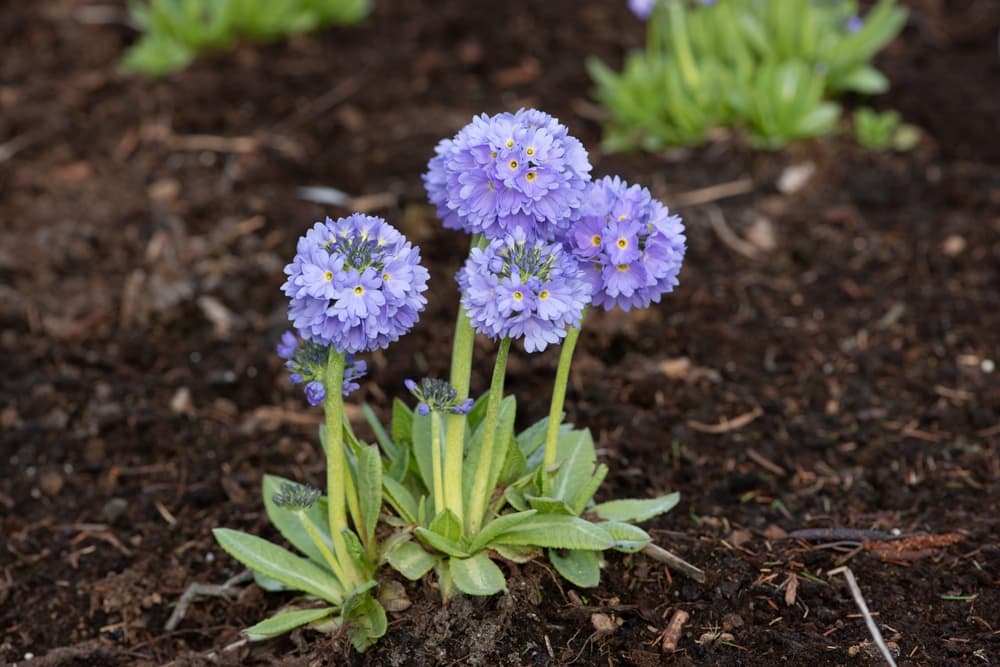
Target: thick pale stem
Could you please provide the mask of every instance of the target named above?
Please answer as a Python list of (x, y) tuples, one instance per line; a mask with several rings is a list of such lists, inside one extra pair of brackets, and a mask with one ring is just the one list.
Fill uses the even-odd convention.
[(298, 511), (296, 514), (307, 533), (331, 569), (333, 573), (340, 581), (343, 586), (347, 585), (346, 573), (338, 560), (330, 550), (325, 541), (319, 533), (318, 529), (304, 511)]
[(570, 370), (575, 347), (581, 331), (579, 327), (569, 328), (562, 346), (553, 388), (548, 421), (543, 462), (543, 467), (548, 468), (556, 462), (559, 429), (561, 425), (561, 417), (564, 405)]
[(346, 510), (345, 482), (348, 474), (343, 439), (343, 427), (344, 409), (342, 389), (346, 361), (344, 354), (331, 349), (324, 375), (325, 395), (324, 405), (327, 445), (327, 482), (328, 518), (330, 533), (337, 559), (344, 568), (346, 578), (344, 582), (345, 588), (350, 589), (361, 583), (362, 579), (348, 550), (341, 531), (348, 528)]
[(486, 508), (493, 490), (489, 486), (492, 470), (492, 462), (500, 404), (502, 403), (506, 364), (511, 342), (511, 338), (504, 338), (499, 345), (488, 398), (486, 415), (482, 426), (484, 434), (469, 502), (469, 510), (466, 520), (469, 536), (478, 534), (483, 521)]
[(446, 506), (445, 500), (444, 483), (442, 465), (441, 440), (441, 418), (440, 413), (436, 410), (432, 410), (430, 417), (431, 419), (431, 427), (433, 490), (435, 515), (439, 514)]

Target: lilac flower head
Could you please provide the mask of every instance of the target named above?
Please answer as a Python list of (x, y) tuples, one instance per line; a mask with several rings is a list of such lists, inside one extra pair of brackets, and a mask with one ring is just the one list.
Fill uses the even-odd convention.
[(445, 227), (484, 234), (489, 238), (498, 238), (520, 228), (529, 240), (537, 239), (552, 240), (577, 218), (591, 167), (583, 145), (568, 133), (568, 129), (551, 116), (533, 109), (522, 109), (517, 112), (477, 116), (454, 137), (440, 142), (424, 176), (425, 188)]
[(526, 240), (523, 230), (517, 229), (510, 235), (491, 241), (484, 249), (475, 248), (457, 277), (462, 294), (462, 302), (476, 331), (494, 338), (524, 338), (524, 348), (529, 352), (544, 350), (549, 343), (557, 343), (565, 337), (568, 328), (578, 326), (584, 309), (590, 300), (590, 288), (576, 259), (556, 243)]
[[(300, 341), (291, 331), (285, 331), (281, 338), (281, 342), (277, 347), (278, 355), (286, 361), (286, 367), (290, 372), (290, 379), (293, 384), (305, 384), (305, 391), (307, 399), (311, 405), (317, 405), (325, 401), (325, 388), (323, 378), (331, 348), (308, 341)], [(342, 393), (345, 397), (361, 387), (357, 381), (367, 373), (367, 363), (362, 360), (355, 360), (353, 354), (347, 354), (342, 389)]]
[(848, 33), (853, 34), (859, 32), (864, 26), (864, 19), (859, 16), (855, 15), (849, 18), (846, 22), (846, 29)]
[(593, 288), (593, 304), (609, 310), (617, 306), (626, 312), (634, 307), (645, 308), (675, 287), (686, 248), (684, 227), (679, 216), (670, 214), (667, 208), (652, 198), (648, 189), (630, 185), (618, 178), (606, 177), (591, 184), (588, 193), (585, 214), (565, 240), (567, 245), (582, 264), (584, 275)]
[(647, 20), (651, 15), (658, 0), (628, 0), (629, 9), (641, 20)]
[(420, 254), (396, 229), (379, 217), (355, 214), (349, 217), (317, 223), (299, 240), (295, 257), (284, 269), (288, 278), (281, 289), (290, 298), (289, 317), (302, 339), (349, 353), (385, 348), (413, 326), (427, 301), (422, 294), (427, 289), (428, 271), (419, 264)]
[(445, 412), (450, 412), (454, 414), (467, 414), (472, 408), (474, 402), (471, 398), (462, 400), (458, 400), (456, 391), (447, 381), (433, 378), (424, 378), (419, 384), (410, 379), (405, 380), (404, 385), (419, 401), (416, 410), (418, 414), (426, 416), (432, 411)]

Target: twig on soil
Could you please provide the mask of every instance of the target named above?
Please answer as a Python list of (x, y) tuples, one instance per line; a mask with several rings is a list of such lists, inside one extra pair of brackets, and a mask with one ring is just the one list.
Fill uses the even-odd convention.
[(747, 448), (746, 453), (749, 458), (766, 470), (779, 477), (784, 477), (787, 473), (783, 468), (769, 460), (752, 448)]
[(661, 650), (664, 652), (672, 652), (676, 650), (681, 634), (684, 625), (689, 618), (689, 613), (683, 610), (678, 609), (673, 615), (661, 635)]
[(721, 422), (717, 424), (708, 424), (694, 420), (687, 420), (687, 426), (696, 431), (718, 435), (742, 428), (763, 414), (761, 407), (756, 407), (752, 410), (735, 417), (731, 420), (723, 417)]
[(677, 194), (671, 197), (670, 200), (673, 206), (695, 206), (702, 205), (723, 199), (752, 192), (754, 188), (754, 184), (751, 178), (743, 178), (737, 180), (718, 184)]
[(218, 663), (224, 654), (231, 652), (249, 643), (249, 639), (245, 637), (226, 646), (220, 650), (212, 650), (192, 656), (186, 656), (168, 663), (163, 667), (179, 667), (183, 665), (193, 664), (189, 661), (193, 658), (214, 663)]
[(829, 575), (839, 574), (843, 574), (848, 584), (856, 605), (864, 618), (868, 630), (874, 641), (888, 664), (892, 667), (897, 667), (892, 655), (882, 636), (866, 603), (851, 569), (846, 566), (829, 571)]
[(219, 585), (192, 583), (182, 595), (178, 602), (176, 607), (165, 625), (165, 630), (169, 632), (175, 630), (183, 619), (188, 608), (196, 596), (201, 595), (205, 596), (222, 597), (228, 596), (234, 593), (233, 588), (252, 579), (252, 571), (245, 570), (239, 574), (232, 577), (223, 584)]
[(887, 541), (897, 539), (901, 536), (882, 531), (845, 528), (808, 528), (794, 531), (786, 535), (783, 539), (813, 541), (829, 541), (862, 543), (866, 541)]
[(712, 229), (723, 243), (731, 249), (740, 254), (750, 259), (756, 259), (759, 254), (758, 248), (750, 242), (744, 240), (729, 227), (720, 209), (716, 205), (708, 208), (709, 219)]
[(664, 563), (700, 583), (705, 583), (706, 579), (706, 575), (704, 571), (691, 564), (686, 561), (654, 543), (650, 543), (642, 550), (646, 555), (654, 559)]

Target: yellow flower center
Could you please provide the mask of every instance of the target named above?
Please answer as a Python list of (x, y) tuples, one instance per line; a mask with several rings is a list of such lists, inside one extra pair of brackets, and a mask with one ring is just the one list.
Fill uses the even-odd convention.
[(382, 277), (384, 282), (389, 282), (391, 277), (389, 273), (386, 272), (385, 274), (384, 272)]
[(509, 163), (508, 165), (511, 170), (515, 170), (517, 169), (519, 164), (517, 161), (512, 159)]
[(328, 282), (332, 281), (333, 275), (334, 274), (330, 271), (326, 271), (324, 274), (324, 279), (327, 283)]
[(532, 147), (528, 147), (525, 152), (528, 157), (533, 156), (535, 153), (535, 149)]
[(601, 237), (598, 235), (594, 235), (591, 240), (594, 247), (598, 247), (601, 245), (602, 241)]
[(534, 172), (528, 172), (526, 175), (526, 180), (529, 182), (533, 182), (536, 178), (536, 173)]
[(365, 290), (364, 290), (363, 286), (359, 285), (354, 288), (354, 294), (359, 296), (363, 294), (364, 294)]
[(544, 300), (548, 298), (550, 294), (548, 290), (542, 290), (539, 294), (539, 299)]
[(629, 269), (629, 265), (625, 264), (620, 264), (616, 267), (618, 271), (623, 272), (627, 271)]
[(490, 156), (492, 158), (496, 158), (498, 155), (499, 154), (495, 151), (491, 151)]
[(622, 214), (618, 216), (618, 220), (621, 221), (625, 221), (627, 218), (627, 216), (623, 214)]
[(616, 243), (618, 248), (620, 249), (624, 249), (628, 247), (628, 241), (624, 238), (619, 238)]
[(512, 138), (508, 138), (505, 143), (505, 145), (508, 149), (513, 147), (515, 142)]
[(523, 295), (521, 291), (517, 291), (513, 292), (512, 297), (514, 300), (519, 302), (523, 300)]

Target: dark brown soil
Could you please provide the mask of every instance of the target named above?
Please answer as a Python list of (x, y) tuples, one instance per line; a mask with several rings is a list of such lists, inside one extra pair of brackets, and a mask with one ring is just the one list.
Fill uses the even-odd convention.
[[(602, 156), (583, 60), (593, 54), (613, 63), (641, 39), (641, 26), (618, 0), (474, 3), (461, 0), (382, 2), (366, 25), (213, 57), (161, 82), (121, 76), (115, 66), (134, 34), (116, 12), (125, 3), (10, 2), (0, 14), (0, 519), (0, 661), (50, 665), (271, 664), (294, 665), (679, 665), (880, 664), (837, 565), (847, 563), (902, 665), (1000, 665), (1000, 178), (999, 4), (990, 0), (915, 0), (906, 33), (880, 60), (895, 88), (876, 105), (896, 108), (927, 131), (921, 147), (907, 155), (873, 155), (839, 137), (765, 155), (726, 140), (701, 150), (658, 156)], [(458, 601), (443, 610), (427, 585), (409, 588), (414, 607), (393, 617), (387, 637), (364, 656), (352, 656), (341, 639), (309, 633), (229, 650), (243, 629), (287, 601), (249, 585), (228, 598), (198, 598), (174, 632), (163, 628), (178, 598), (192, 582), (220, 584), (241, 570), (210, 538), (215, 525), (271, 535), (257, 490), (264, 471), (320, 483), (323, 465), (314, 434), (318, 416), (289, 384), (272, 347), (285, 325), (281, 269), (307, 223), (349, 210), (301, 200), (299, 186), (331, 186), (362, 199), (352, 204), (386, 216), (422, 245), (436, 282), (431, 304), (414, 334), (375, 356), (359, 398), (383, 409), (406, 376), (445, 370), (456, 294), (451, 276), (464, 254), (465, 240), (436, 226), (418, 178), (435, 144), (476, 114), (533, 105), (558, 115), (591, 149), (596, 174), (617, 173), (653, 188), (688, 223), (690, 247), (679, 289), (661, 306), (626, 316), (592, 314), (585, 327), (568, 403), (569, 419), (592, 429), (611, 471), (601, 497), (681, 491), (682, 505), (649, 525), (659, 542), (710, 572), (701, 586), (644, 558), (612, 556), (600, 588), (574, 591), (541, 564), (510, 569), (511, 595)], [(521, 396), (523, 423), (542, 416), (556, 356), (514, 357), (508, 388)], [(705, 205), (693, 190), (749, 178), (753, 190)], [(800, 191), (782, 195), (776, 183), (787, 167), (809, 162), (816, 171)], [(678, 609), (690, 613), (674, 652), (662, 653), (660, 635)], [(859, 529), (899, 531), (908, 542), (864, 542)], [(786, 536), (805, 528), (847, 529), (815, 542)], [(475, 387), (484, 387), (490, 348), (483, 340)]]

